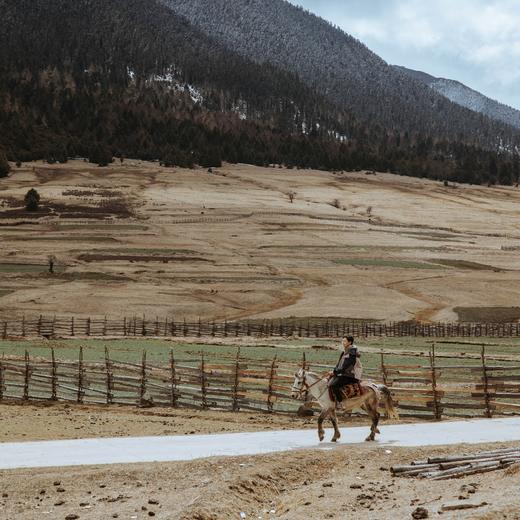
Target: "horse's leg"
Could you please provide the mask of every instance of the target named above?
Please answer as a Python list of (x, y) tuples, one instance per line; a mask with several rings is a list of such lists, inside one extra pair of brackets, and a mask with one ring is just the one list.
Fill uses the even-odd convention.
[(375, 403), (366, 403), (365, 408), (369, 414), (372, 420), (371, 431), (370, 435), (364, 440), (369, 441), (374, 441), (376, 433), (380, 433), (377, 426), (379, 421), (380, 415), (377, 408), (377, 402)]
[(329, 412), (328, 410), (322, 410), (322, 411), (318, 417), (318, 432), (319, 440), (323, 442), (324, 435), (323, 422)]
[(339, 431), (337, 417), (335, 409), (333, 409), (330, 414), (330, 419), (333, 425), (334, 429), (334, 434), (331, 440), (331, 442), (336, 442), (341, 436), (340, 429)]

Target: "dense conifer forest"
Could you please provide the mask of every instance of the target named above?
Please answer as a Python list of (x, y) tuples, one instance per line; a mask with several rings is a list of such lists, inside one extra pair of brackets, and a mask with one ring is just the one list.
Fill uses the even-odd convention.
[[(259, 60), (226, 43), (156, 0), (0, 0), (2, 16), (0, 62), (0, 154), (15, 162), (43, 158), (53, 163), (75, 156), (87, 157), (100, 165), (113, 156), (159, 160), (168, 166), (219, 165), (223, 160), (261, 165), (282, 164), (291, 167), (339, 170), (370, 169), (444, 180), (484, 183), (512, 183), (518, 180), (519, 169), (514, 147), (520, 141), (519, 132), (481, 116), (463, 120), (464, 129), (471, 125), (473, 131), (444, 132), (421, 124), (422, 107), (415, 127), (407, 124), (388, 124), (388, 119), (361, 113), (304, 78), (304, 70), (288, 68), (272, 60)], [(393, 102), (393, 98), (380, 101), (379, 110)], [(491, 136), (499, 143), (492, 147)], [(243, 17), (255, 14), (245, 11)]]

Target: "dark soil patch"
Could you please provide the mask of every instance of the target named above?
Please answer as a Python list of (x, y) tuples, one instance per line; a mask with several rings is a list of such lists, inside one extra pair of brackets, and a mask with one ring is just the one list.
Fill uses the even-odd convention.
[(131, 279), (127, 277), (120, 275), (116, 275), (108, 273), (94, 272), (89, 271), (85, 272), (68, 272), (55, 275), (55, 279), (70, 281), (82, 281), (86, 280), (101, 281), (127, 281)]
[(515, 322), (520, 320), (520, 307), (502, 307), (499, 306), (495, 307), (456, 307), (452, 310), (458, 314), (459, 321), (464, 322), (473, 322), (508, 323)]
[(104, 197), (108, 198), (115, 197), (122, 197), (122, 192), (106, 189), (96, 189), (92, 190), (84, 189), (71, 189), (62, 192), (62, 196), (87, 197)]
[(497, 267), (485, 264), (474, 262), (462, 260), (440, 259), (429, 259), (429, 261), (434, 263), (443, 265), (445, 266), (463, 269), (474, 270), (487, 271), (502, 272), (506, 270)]
[(192, 261), (197, 262), (210, 262), (210, 260), (201, 257), (189, 256), (175, 256), (167, 255), (169, 256), (149, 255), (128, 255), (120, 254), (122, 255), (99, 254), (83, 254), (78, 256), (78, 259), (86, 262), (101, 261), (118, 261), (141, 262), (161, 262), (165, 263), (172, 262), (188, 262)]
[(66, 218), (100, 219), (104, 219), (112, 217), (124, 218), (131, 217), (133, 214), (126, 202), (119, 200), (107, 200), (102, 201), (97, 205), (92, 206), (78, 205), (69, 205), (57, 203), (46, 204), (42, 204), (37, 211), (31, 212), (27, 211), (24, 207), (0, 211), (0, 218), (27, 218), (34, 219), (46, 216), (54, 216)]

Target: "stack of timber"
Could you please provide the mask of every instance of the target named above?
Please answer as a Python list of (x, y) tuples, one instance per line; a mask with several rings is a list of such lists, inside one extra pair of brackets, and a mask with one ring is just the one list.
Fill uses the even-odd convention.
[(431, 457), (426, 460), (413, 461), (410, 465), (402, 465), (394, 466), (390, 469), (394, 476), (423, 478), (433, 480), (442, 480), (461, 477), (481, 473), (493, 471), (506, 468), (515, 464), (520, 464), (520, 447), (516, 447), (480, 452), (476, 454), (444, 457)]

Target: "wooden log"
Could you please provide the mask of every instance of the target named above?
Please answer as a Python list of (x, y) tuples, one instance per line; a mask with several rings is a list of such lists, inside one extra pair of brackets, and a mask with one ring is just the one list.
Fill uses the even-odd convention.
[(443, 471), (437, 472), (433, 475), (426, 475), (426, 478), (433, 480), (443, 480), (447, 478), (455, 478), (492, 471), (507, 467), (513, 463), (502, 464), (494, 461), (492, 462), (483, 463), (476, 465), (470, 465)]

